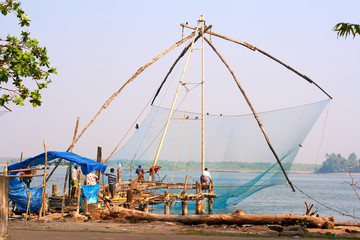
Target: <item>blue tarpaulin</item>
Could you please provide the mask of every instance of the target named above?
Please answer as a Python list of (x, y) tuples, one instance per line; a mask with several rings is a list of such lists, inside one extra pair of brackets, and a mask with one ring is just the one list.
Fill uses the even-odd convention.
[[(21, 182), (16, 178), (11, 178), (9, 186), (9, 198), (17, 205), (20, 210), (27, 210), (28, 195), (31, 191), (30, 206), (30, 211), (34, 212), (38, 212), (40, 210), (42, 190), (42, 187), (29, 188), (27, 195), (25, 183)], [(64, 152), (49, 151), (47, 154), (47, 161), (50, 162), (53, 160), (60, 158), (71, 162), (80, 166), (83, 174), (85, 175), (95, 170), (100, 171), (103, 173), (105, 172), (107, 166), (90, 159), (86, 158), (70, 152)], [(29, 167), (31, 168), (45, 163), (45, 153), (43, 153), (34, 157), (18, 163), (13, 164), (8, 166), (9, 171), (13, 170), (22, 169)], [(87, 197), (89, 203), (97, 203), (97, 196), (96, 194), (99, 190), (99, 184), (92, 186), (83, 186), (84, 190), (85, 197)], [(19, 172), (12, 172), (11, 175), (15, 175)]]
[(90, 204), (97, 203), (98, 199), (98, 196), (96, 195), (99, 191), (100, 184), (95, 184), (97, 185), (83, 185), (82, 188), (83, 192), (83, 196), (88, 199), (88, 204)]
[(25, 183), (21, 182), (16, 178), (10, 178), (9, 185), (9, 198), (17, 205), (18, 209), (23, 210), (27, 210), (28, 196), (29, 193), (30, 201), (30, 211), (33, 212), (38, 212), (40, 209), (41, 205), (42, 187), (38, 187), (28, 188), (28, 192), (26, 192), (26, 188)]
[[(95, 161), (78, 155), (74, 153), (68, 152), (64, 152), (50, 151), (48, 152), (47, 153), (47, 161), (49, 162), (55, 159), (59, 158), (67, 160), (76, 164), (80, 165), (82, 172), (84, 175), (88, 174), (92, 171), (97, 170), (102, 172), (103, 174), (105, 171), (107, 166), (104, 164), (99, 163)], [(24, 169), (28, 167), (29, 166), (30, 168), (39, 165), (44, 164), (45, 160), (45, 153), (36, 156), (28, 159), (24, 161), (10, 165), (8, 166), (8, 170)], [(15, 172), (11, 174), (18, 174)]]

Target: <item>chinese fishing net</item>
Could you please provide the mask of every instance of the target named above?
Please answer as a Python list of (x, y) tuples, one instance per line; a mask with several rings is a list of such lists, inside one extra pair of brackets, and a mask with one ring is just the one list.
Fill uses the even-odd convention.
[[(239, 170), (264, 169), (253, 178), (242, 184), (243, 180), (233, 180), (238, 187), (232, 189), (227, 192), (219, 188), (217, 192), (216, 186), (221, 185), (221, 181), (215, 181), (215, 193), (221, 193), (218, 198), (214, 200), (214, 208), (225, 208), (227, 203), (239, 202), (262, 189), (272, 186), (286, 183), (285, 177), (273, 154), (269, 148), (259, 127), (253, 115), (217, 115), (205, 114), (205, 146), (206, 165), (212, 172), (218, 169)], [(165, 170), (173, 170), (181, 176), (173, 181), (184, 182), (184, 175), (193, 176), (193, 182), (199, 180), (201, 164), (201, 121), (196, 121), (202, 117), (199, 113), (180, 111), (174, 111), (160, 152), (158, 164)], [(310, 104), (268, 112), (259, 113), (258, 115), (277, 154), (286, 172), (288, 172), (301, 145), (328, 101), (327, 100)], [(153, 106), (145, 120), (140, 125), (128, 143), (112, 157), (111, 161), (121, 162), (123, 166), (132, 161), (136, 165), (151, 166), (160, 142), (169, 113), (169, 109)]]

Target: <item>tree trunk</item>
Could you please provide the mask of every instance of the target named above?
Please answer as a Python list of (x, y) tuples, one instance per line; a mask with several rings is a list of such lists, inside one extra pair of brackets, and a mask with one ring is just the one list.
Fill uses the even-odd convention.
[(194, 215), (187, 216), (177, 215), (167, 215), (151, 213), (147, 213), (140, 211), (127, 209), (120, 207), (115, 207), (111, 209), (111, 216), (115, 218), (124, 218), (131, 221), (141, 220), (154, 221), (177, 222), (189, 225), (198, 224), (218, 225), (225, 224), (229, 225), (236, 224), (242, 225), (243, 224), (250, 224), (259, 225), (270, 224), (291, 225), (295, 225), (296, 221), (301, 221), (307, 224), (308, 227), (316, 228), (333, 229), (334, 227), (334, 218), (332, 217), (299, 216), (291, 216), (290, 214), (274, 215), (256, 215), (244, 214), (240, 209), (231, 214)]

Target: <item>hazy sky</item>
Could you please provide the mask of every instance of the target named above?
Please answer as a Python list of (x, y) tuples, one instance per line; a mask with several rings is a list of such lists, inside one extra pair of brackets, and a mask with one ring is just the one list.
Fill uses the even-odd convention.
[[(45, 140), (49, 150), (64, 151), (71, 143), (76, 120), (80, 116), (80, 130), (84, 127), (111, 95), (117, 90), (135, 73), (137, 69), (155, 56), (181, 39), (181, 22), (196, 25), (200, 15), (204, 15), (207, 25), (212, 24), (214, 31), (238, 40), (248, 42), (271, 54), (311, 78), (334, 98), (325, 110), (301, 149), (295, 162), (322, 163), (325, 153), (340, 153), (346, 157), (354, 151), (360, 157), (360, 78), (360, 38), (338, 39), (332, 29), (337, 22), (360, 23), (360, 1), (332, 1), (328, 0), (306, 1), (102, 1), (69, 1), (27, 0), (21, 5), (31, 19), (30, 36), (39, 40), (40, 44), (47, 47), (51, 64), (59, 70), (51, 85), (43, 93), (43, 105), (39, 108), (32, 108), (28, 103), (26, 107), (12, 107), (13, 112), (0, 116), (0, 157), (19, 157), (22, 152), (29, 157), (43, 152), (43, 140)], [(262, 56), (235, 44), (225, 43), (213, 37), (213, 42), (231, 64), (258, 111), (267, 110), (326, 99), (325, 95), (315, 87)], [(112, 151), (141, 109), (156, 89), (182, 47), (157, 63), (147, 72), (127, 88), (128, 92), (118, 97), (103, 113), (76, 145), (75, 152), (90, 158), (96, 158), (97, 146), (102, 146), (105, 158)], [(17, 35), (20, 31), (15, 16), (0, 17), (0, 36), (4, 37), (9, 33)], [(228, 93), (220, 83), (216, 91)], [(210, 67), (214, 70), (215, 63), (209, 61)], [(323, 135), (325, 120), (326, 127)]]

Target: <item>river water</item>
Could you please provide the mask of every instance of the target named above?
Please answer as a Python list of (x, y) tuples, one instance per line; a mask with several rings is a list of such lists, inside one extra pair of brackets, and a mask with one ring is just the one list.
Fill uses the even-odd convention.
[[(214, 209), (214, 213), (231, 213), (240, 208), (245, 214), (281, 214), (290, 213), (294, 215), (303, 215), (306, 211), (305, 202), (315, 205), (312, 210), (316, 210), (320, 216), (334, 216), (336, 222), (354, 222), (353, 218), (342, 215), (346, 213), (360, 217), (360, 202), (350, 184), (351, 180), (350, 175), (334, 175), (326, 174), (322, 175), (298, 173), (290, 173), (289, 177), (294, 185), (308, 195), (307, 196), (299, 191), (293, 192), (289, 186), (283, 185), (273, 186), (262, 190), (252, 195), (241, 202), (229, 206), (225, 209)], [(218, 195), (243, 184), (258, 175), (258, 173), (228, 172), (211, 172), (215, 187), (214, 192)], [(66, 168), (58, 168), (50, 180), (47, 187), (47, 192), (51, 194), (51, 184), (57, 184), (60, 195), (63, 187)], [(192, 173), (180, 171), (173, 180), (175, 182), (184, 182), (185, 175), (200, 176), (199, 172), (193, 171)], [(173, 171), (159, 171), (161, 180), (165, 176), (164, 183), (171, 180)], [(170, 211), (173, 213), (179, 213), (182, 204), (177, 203), (172, 206)], [(122, 181), (129, 179), (130, 175), (128, 170), (122, 169)], [(42, 181), (42, 177), (36, 177), (32, 183), (32, 187), (41, 185)], [(197, 179), (189, 177), (188, 183), (194, 183)], [(155, 212), (161, 213), (164, 209), (158, 206)], [(354, 180), (360, 181), (360, 175), (355, 175)], [(193, 208), (189, 206), (189, 214), (193, 214)], [(132, 178), (135, 178), (135, 174), (132, 174)], [(179, 192), (182, 190), (177, 190), (174, 192)], [(330, 207), (338, 211), (329, 209)]]

